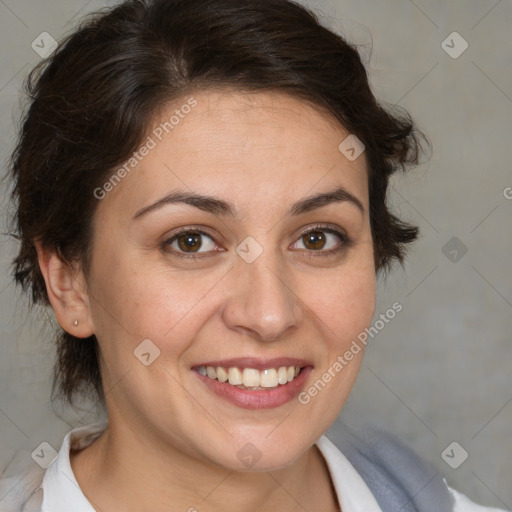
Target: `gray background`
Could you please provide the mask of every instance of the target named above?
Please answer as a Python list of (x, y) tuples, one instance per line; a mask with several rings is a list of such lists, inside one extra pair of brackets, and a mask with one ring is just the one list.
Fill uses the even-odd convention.
[[(510, 267), (512, 202), (503, 192), (512, 185), (510, 158), (512, 123), (512, 2), (505, 0), (474, 1), (392, 0), (380, 2), (365, 0), (329, 0), (308, 3), (324, 14), (324, 22), (360, 46), (377, 98), (407, 108), (434, 145), (431, 159), (408, 174), (393, 178), (389, 202), (397, 215), (420, 226), (421, 240), (411, 248), (406, 266), (380, 281), (376, 318), (398, 300), (404, 309), (371, 340), (360, 376), (342, 415), (350, 425), (369, 418), (399, 435), (436, 466), (451, 485), (477, 501), (503, 508), (512, 508), (512, 346), (511, 339), (512, 281)], [(80, 420), (84, 425), (96, 419), (86, 408), (76, 411), (56, 410), (48, 403), (51, 387), (48, 377), (53, 359), (50, 329), (45, 326), (52, 312), (26, 314), (26, 302), (12, 284), (9, 267), (17, 246), (3, 234), (0, 258), (0, 333), (1, 339), (0, 378), (0, 467), (10, 474), (30, 462), (30, 452), (44, 440), (58, 449), (65, 433)], [(14, 141), (14, 124), (20, 114), (19, 88), (25, 75), (41, 58), (31, 49), (31, 42), (44, 31), (58, 40), (73, 27), (81, 15), (113, 2), (66, 0), (0, 0), (0, 39), (3, 51), (0, 72), (0, 110), (2, 174)], [(455, 30), (470, 44), (467, 50), (456, 59), (448, 55), (440, 44)], [(440, 455), (454, 440), (469, 454), (467, 461), (453, 470)], [(2, 203), (2, 231), (6, 231), (5, 186)], [(456, 446), (452, 459), (459, 460), (463, 451)], [(444, 247), (455, 236), (459, 245)], [(447, 40), (456, 52), (460, 43)]]

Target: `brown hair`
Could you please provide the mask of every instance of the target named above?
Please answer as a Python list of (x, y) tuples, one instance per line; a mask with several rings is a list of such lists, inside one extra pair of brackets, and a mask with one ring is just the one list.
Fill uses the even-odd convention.
[[(162, 106), (195, 90), (230, 86), (241, 91), (273, 90), (285, 92), (331, 113), (348, 131), (364, 142), (369, 174), (370, 217), (376, 271), (389, 270), (394, 260), (404, 263), (405, 245), (417, 239), (418, 228), (402, 222), (385, 206), (389, 175), (409, 164), (417, 164), (423, 137), (415, 128), (407, 112), (386, 110), (375, 99), (370, 89), (365, 68), (355, 47), (320, 24), (314, 13), (289, 0), (128, 0), (104, 12), (95, 13), (61, 42), (55, 52), (31, 71), (24, 86), (30, 100), (11, 161), (10, 170), (14, 185), (11, 199), (17, 204), (12, 227), (21, 245), (13, 264), (15, 281), (26, 291), (30, 289), (33, 303), (49, 304), (45, 283), (39, 267), (34, 241), (40, 239), (44, 247), (56, 251), (65, 262), (81, 264), (86, 276), (89, 268), (92, 235), (91, 222), (98, 200), (94, 193), (139, 146), (150, 128), (150, 123)], [(98, 344), (94, 335), (84, 341), (60, 329), (53, 387), (71, 404), (75, 395), (88, 396), (104, 401), (98, 357)]]

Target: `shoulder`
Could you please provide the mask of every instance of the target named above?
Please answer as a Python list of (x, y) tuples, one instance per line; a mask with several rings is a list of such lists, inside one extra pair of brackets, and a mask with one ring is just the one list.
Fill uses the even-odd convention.
[(400, 510), (404, 512), (429, 512), (433, 510), (437, 512), (453, 512), (454, 499), (443, 479), (436, 469), (422, 459), (408, 446), (396, 436), (376, 425), (364, 424), (353, 428), (342, 421), (338, 421), (327, 435), (350, 462), (366, 483), (374, 495), (383, 511)]
[(45, 470), (36, 466), (16, 475), (0, 479), (0, 512), (35, 512), (40, 510), (40, 506), (42, 499), (41, 485), (45, 474)]
[(345, 456), (365, 481), (377, 500), (383, 511), (393, 510), (397, 507), (404, 512), (408, 511), (429, 512), (433, 510), (437, 512), (500, 512), (499, 509), (488, 508), (475, 504), (462, 494), (450, 488), (446, 481), (433, 465), (423, 459), (405, 442), (379, 426), (366, 424), (353, 428), (338, 420), (326, 435)]
[[(9, 477), (0, 477), (0, 512), (40, 512), (42, 505), (55, 504), (59, 501), (74, 478), (69, 462), (69, 449), (81, 449), (93, 442), (106, 429), (107, 423), (103, 421), (89, 425), (75, 428), (65, 435), (60, 450), (56, 456), (45, 469), (34, 463), (27, 469)], [(83, 496), (79, 490), (78, 485), (74, 486), (71, 484), (72, 490), (78, 495), (77, 500)], [(55, 508), (50, 506), (49, 511)]]

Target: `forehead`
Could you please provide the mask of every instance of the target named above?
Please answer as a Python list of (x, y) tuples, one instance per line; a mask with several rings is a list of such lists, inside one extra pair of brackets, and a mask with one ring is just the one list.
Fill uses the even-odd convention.
[(177, 188), (221, 197), (248, 208), (254, 200), (260, 209), (262, 201), (290, 202), (311, 192), (330, 190), (337, 186), (343, 186), (367, 207), (367, 174), (364, 154), (352, 162), (339, 150), (339, 146), (350, 134), (328, 113), (292, 96), (274, 92), (245, 93), (227, 90), (195, 92), (163, 107), (150, 125), (145, 143), (147, 147), (125, 179), (116, 187), (109, 200), (129, 202), (136, 209), (157, 198), (167, 191)]
[[(162, 147), (166, 145), (183, 145), (188, 151), (217, 153), (216, 157), (241, 156), (257, 151), (264, 156), (275, 149), (274, 157), (279, 153), (289, 157), (298, 154), (318, 159), (319, 154), (325, 154), (327, 147), (336, 154), (336, 150), (341, 140), (349, 134), (329, 112), (292, 96), (272, 91), (246, 93), (227, 89), (218, 91), (204, 91), (178, 100), (161, 110), (152, 124), (155, 128), (150, 133), (156, 133), (160, 127), (164, 127), (172, 117), (175, 123), (179, 114), (192, 99), (198, 104), (185, 114), (181, 113), (179, 121), (168, 134), (163, 134)], [(230, 151), (225, 155), (219, 155), (226, 150)]]

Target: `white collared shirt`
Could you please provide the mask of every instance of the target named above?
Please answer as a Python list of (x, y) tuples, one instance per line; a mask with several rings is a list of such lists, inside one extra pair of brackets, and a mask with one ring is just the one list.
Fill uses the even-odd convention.
[[(18, 497), (23, 496), (23, 486), (30, 486), (34, 478), (27, 477), (21, 482), (15, 478), (4, 480), (0, 488), (0, 496), (4, 495), (0, 504), (0, 512), (96, 512), (81, 490), (70, 465), (70, 448), (80, 450), (92, 443), (105, 430), (107, 423), (103, 422), (73, 429), (66, 435), (56, 458), (45, 471), (43, 480), (31, 497), (23, 506)], [(362, 478), (345, 456), (326, 436), (322, 436), (316, 443), (327, 464), (337, 496), (343, 512), (382, 512), (375, 498)], [(506, 512), (499, 509), (480, 506), (472, 502), (465, 496), (449, 488), (455, 500), (454, 512)]]

